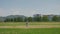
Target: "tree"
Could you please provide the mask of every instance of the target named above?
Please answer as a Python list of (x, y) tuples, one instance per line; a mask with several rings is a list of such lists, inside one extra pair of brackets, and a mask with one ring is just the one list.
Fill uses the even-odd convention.
[(4, 22), (11, 22), (12, 20), (13, 19), (7, 18), (6, 18)]
[(32, 22), (32, 17), (28, 17), (28, 21), (31, 22)]
[(15, 19), (14, 17), (14, 22), (23, 22), (23, 18), (21, 17), (16, 17)]
[(41, 22), (41, 16), (37, 16), (33, 18), (35, 22)]
[(57, 16), (55, 16), (51, 19), (56, 22), (60, 21), (60, 18)]
[(37, 22), (41, 22), (41, 14), (37, 14), (33, 15), (34, 17), (33, 16), (33, 21)]
[(46, 22), (49, 21), (48, 16), (43, 16), (42, 19), (42, 21)]

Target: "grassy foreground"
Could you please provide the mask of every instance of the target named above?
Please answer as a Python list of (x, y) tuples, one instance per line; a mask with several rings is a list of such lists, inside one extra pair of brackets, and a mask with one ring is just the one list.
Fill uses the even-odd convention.
[(26, 28), (28, 29), (22, 28), (24, 29), (18, 28), (0, 28), (0, 34), (60, 34), (60, 28)]
[[(60, 27), (58, 28), (4, 28), (0, 28), (0, 34), (60, 34)], [(44, 25), (53, 26), (60, 26), (60, 23), (60, 22), (30, 22), (29, 25), (31, 26), (35, 25), (35, 27), (38, 25), (39, 26), (44, 26), (42, 25), (46, 26)], [(14, 23), (10, 22), (6, 22), (8, 23), (0, 23), (0, 26), (9, 26), (7, 27), (12, 26), (26, 26), (26, 23), (24, 22), (19, 22), (21, 23), (17, 22), (12, 22)]]
[[(25, 26), (26, 24), (26, 22), (4, 22), (6, 23), (0, 22), (0, 26), (23, 26), (21, 25)], [(60, 25), (60, 22), (29, 22), (29, 25)]]

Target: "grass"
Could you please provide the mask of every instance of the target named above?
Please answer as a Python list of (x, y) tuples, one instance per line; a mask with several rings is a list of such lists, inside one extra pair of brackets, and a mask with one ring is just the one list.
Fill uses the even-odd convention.
[[(0, 34), (60, 34), (60, 28), (0, 28)], [(0, 26), (25, 26), (25, 23), (27, 22), (11, 22), (1, 23), (0, 21)], [(32, 25), (30, 26), (35, 25), (59, 25), (60, 27), (60, 22), (29, 22), (29, 25)]]
[[(21, 25), (25, 26), (26, 24), (26, 22), (11, 22), (1, 23), (0, 21), (0, 26), (21, 26)], [(29, 25), (60, 25), (60, 22), (29, 22)]]
[(18, 28), (0, 28), (0, 34), (60, 34), (60, 28), (28, 28), (26, 29), (22, 28), (24, 29)]

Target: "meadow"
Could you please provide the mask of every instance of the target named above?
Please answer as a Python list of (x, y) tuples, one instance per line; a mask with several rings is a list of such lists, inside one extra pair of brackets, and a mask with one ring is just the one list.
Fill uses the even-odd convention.
[(29, 24), (27, 28), (26, 26), (26, 22), (8, 22), (4, 23), (0, 23), (0, 34), (60, 34), (60, 22), (29, 22)]
[(23, 29), (19, 28), (0, 28), (0, 34), (60, 34), (60, 28), (30, 28), (29, 29), (21, 28)]
[[(24, 25), (25, 27), (26, 23), (27, 22), (0, 22), (0, 26), (23, 26)], [(31, 25), (60, 25), (60, 22), (28, 22), (30, 26)]]

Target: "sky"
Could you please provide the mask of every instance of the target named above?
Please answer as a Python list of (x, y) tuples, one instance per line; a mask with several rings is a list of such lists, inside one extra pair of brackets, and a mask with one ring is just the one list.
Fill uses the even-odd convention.
[(0, 0), (0, 16), (4, 16), (13, 15), (19, 15), (32, 16), (35, 14), (43, 14), (41, 15), (46, 14), (48, 14), (46, 15), (51, 14), (60, 15), (60, 0)]

